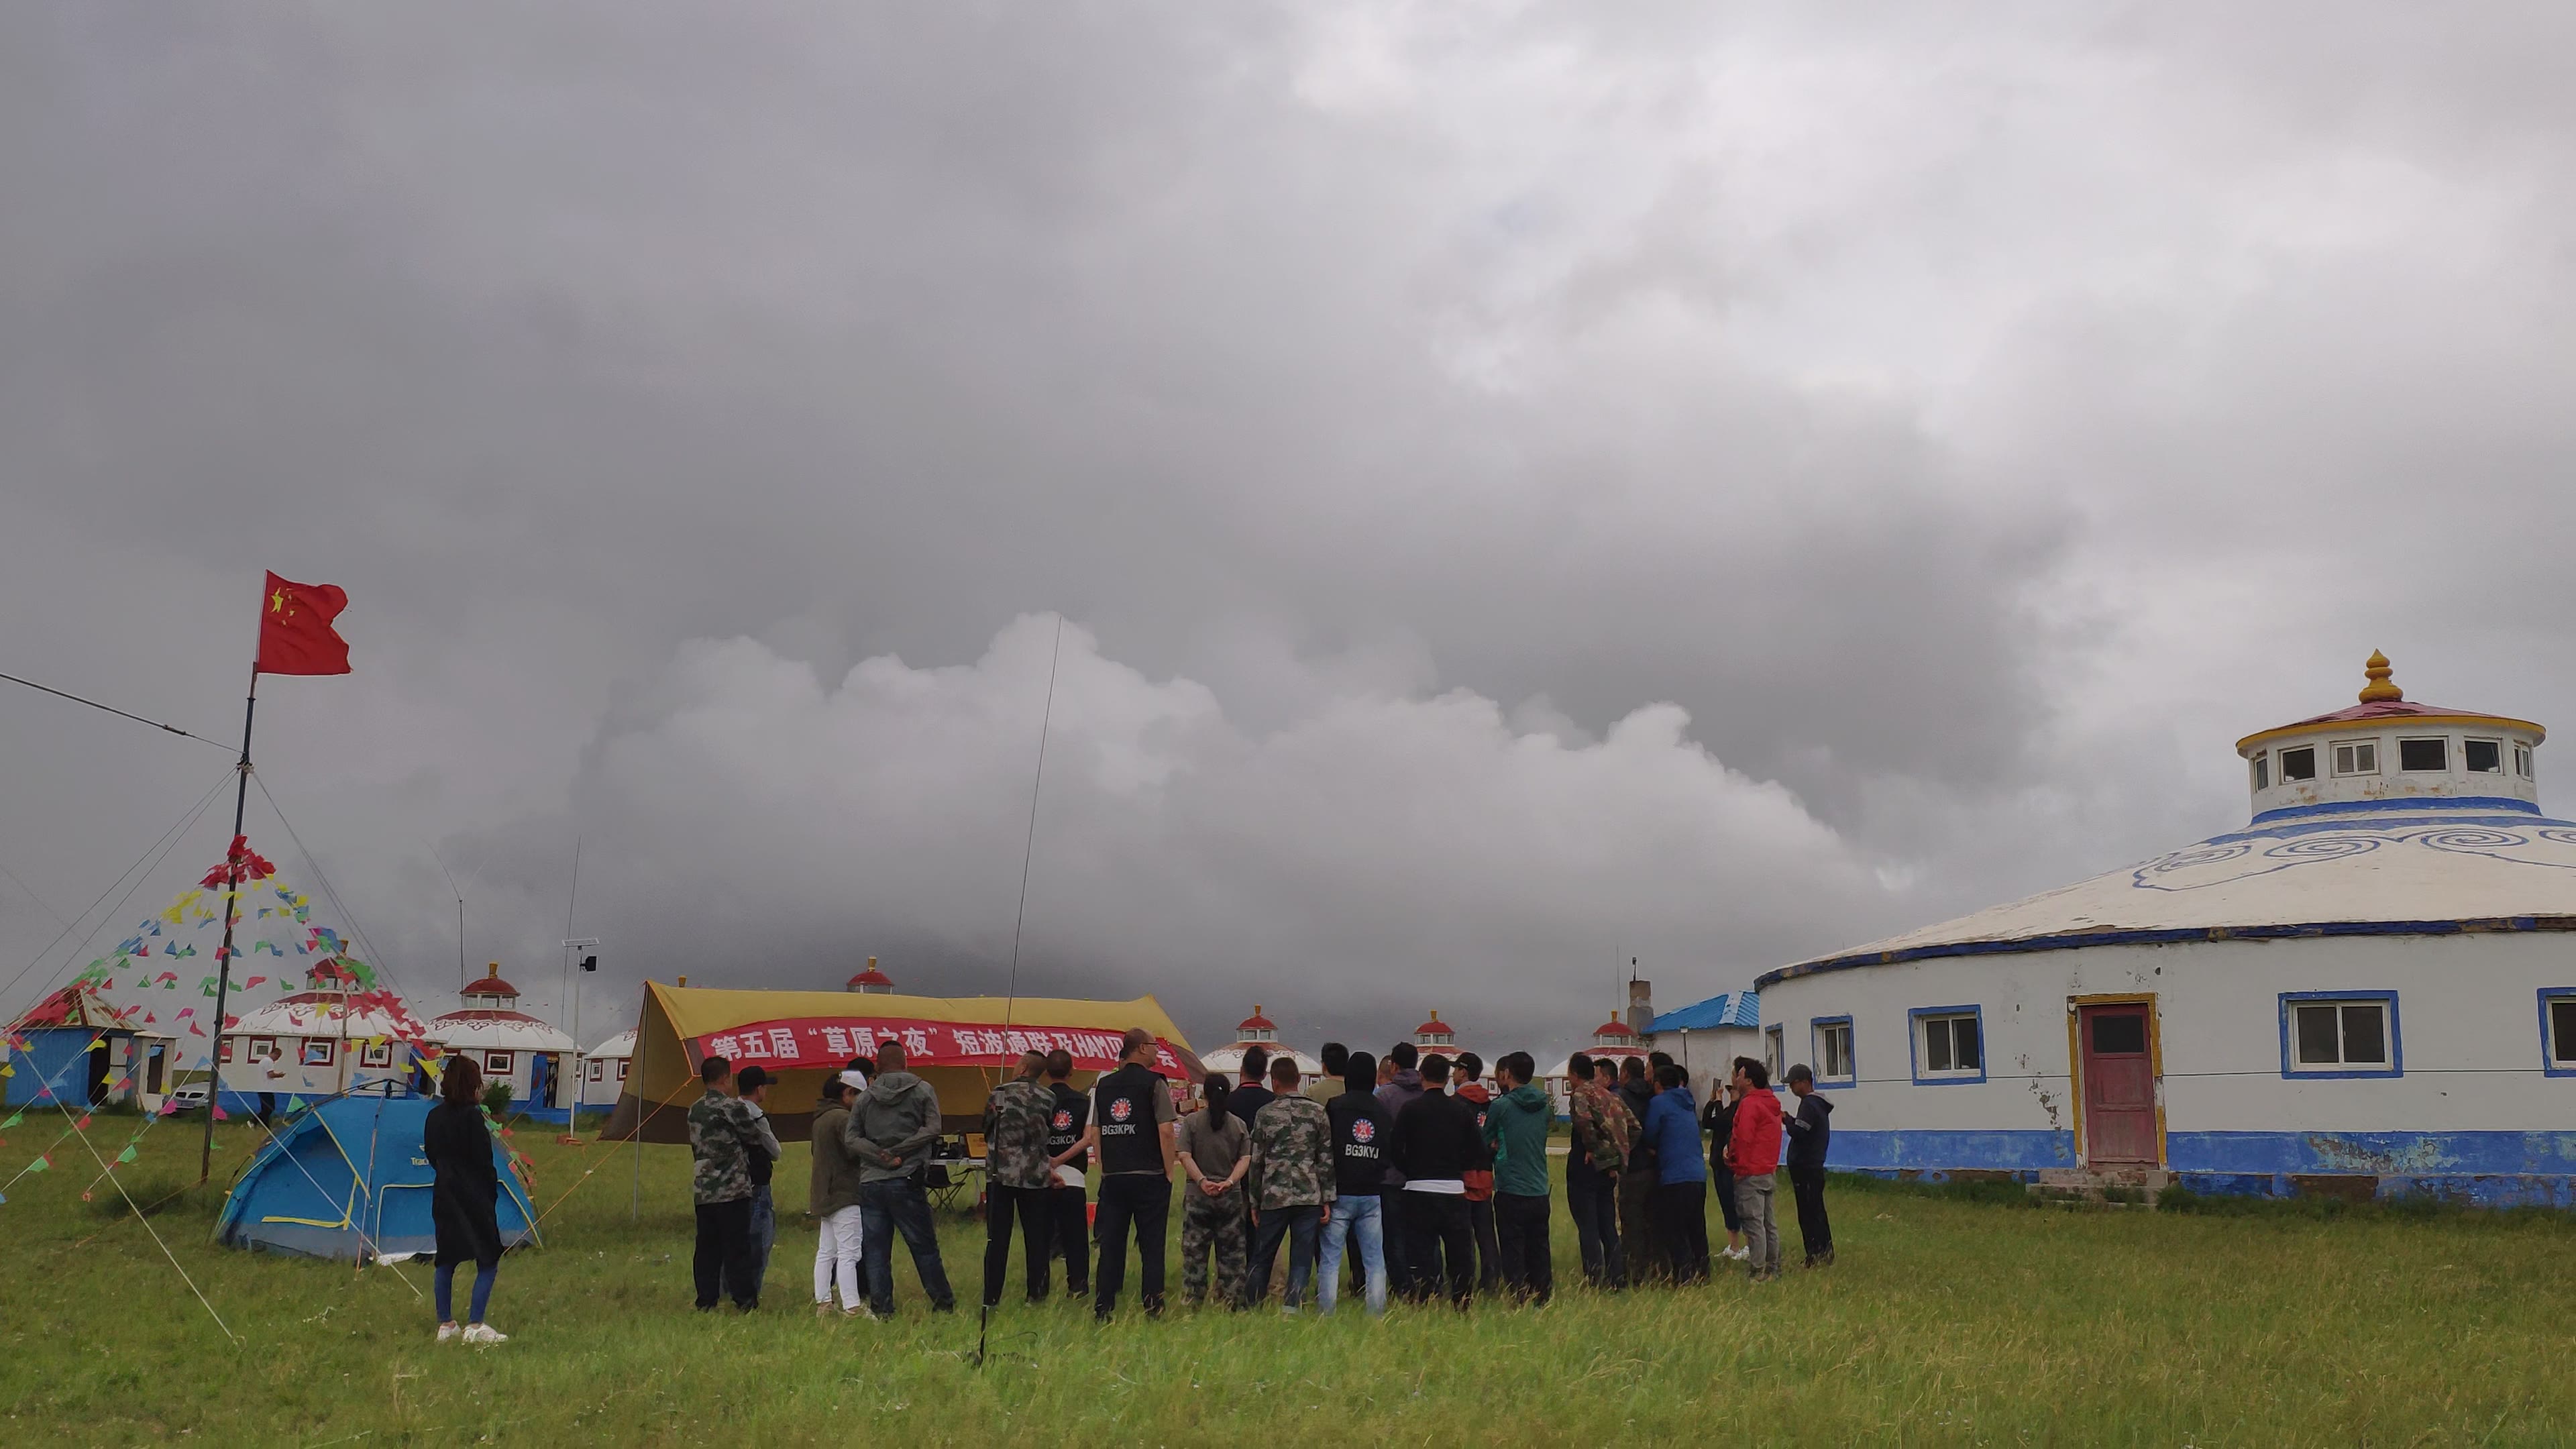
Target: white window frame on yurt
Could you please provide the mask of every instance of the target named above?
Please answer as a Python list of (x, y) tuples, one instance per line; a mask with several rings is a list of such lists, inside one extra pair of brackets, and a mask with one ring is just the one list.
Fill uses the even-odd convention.
[(278, 1040), (270, 1037), (253, 1037), (248, 1039), (246, 1050), (248, 1062), (254, 1064), (278, 1059), (281, 1054)]
[(587, 1075), (587, 1080), (594, 1083), (601, 1083), (605, 1081), (605, 1073), (606, 1061), (600, 1058), (592, 1058), (588, 1064)]
[(363, 1045), (360, 1065), (369, 1068), (389, 1068), (393, 1063), (393, 1047), (390, 1042), (376, 1043), (371, 1042)]
[(484, 1050), (481, 1065), (487, 1077), (506, 1077), (512, 1074), (515, 1064), (515, 1052), (502, 1050)]
[[(2419, 736), (2415, 737), (2401, 737), (2398, 741), (2399, 772), (2419, 774), (2446, 773), (2451, 769), (2452, 750), (2448, 736)], [(2409, 746), (2421, 747), (2431, 745), (2440, 752), (2438, 763), (2427, 765), (2411, 765), (2405, 762)]]
[[(1855, 1035), (1852, 1016), (1847, 1014), (1810, 1019), (1811, 1046), (1814, 1077), (1818, 1085), (1851, 1085), (1856, 1079)], [(1841, 1050), (1843, 1058), (1839, 1071), (1833, 1070), (1832, 1053), (1829, 1049), (1829, 1032), (1841, 1032)]]
[[(2280, 993), (2279, 1018), (2282, 1076), (2295, 1079), (2401, 1078), (2403, 1074), (2398, 993), (2391, 989)], [(2381, 1017), (2385, 1062), (2356, 1067), (2342, 1060), (2345, 1053), (2346, 1008), (2378, 1008)], [(2310, 1063), (2299, 1057), (2298, 1013), (2303, 1009), (2311, 1011), (2330, 1006), (2336, 1009), (2337, 1061)]]
[(2542, 988), (2539, 993), (2539, 1014), (2544, 1075), (2554, 1077), (2576, 1077), (2576, 987)]
[(306, 1067), (331, 1067), (337, 1063), (336, 1042), (330, 1038), (305, 1038), (301, 1044), (297, 1064)]
[(2377, 751), (2379, 743), (2376, 738), (2358, 740), (2336, 741), (2333, 747), (2333, 774), (2337, 777), (2370, 776), (2380, 774)]
[(1783, 1080), (1787, 1064), (1785, 1049), (1785, 1030), (1783, 1026), (1774, 1025), (1765, 1029), (1764, 1036), (1766, 1063), (1772, 1086), (1778, 1088), (1786, 1085)]
[[(1988, 1045), (1980, 1005), (1963, 1004), (1909, 1009), (1909, 1022), (1912, 1081), (1918, 1085), (1950, 1085), (1982, 1083), (1987, 1080)], [(1977, 1066), (1970, 1068), (1932, 1068), (1927, 1065), (1932, 1024), (1939, 1021), (1947, 1030), (1947, 1023), (1967, 1019), (1974, 1024), (1979, 1046)], [(1955, 1032), (1951, 1030), (1951, 1050), (1955, 1062)]]
[(616, 1060), (616, 1079), (622, 1083), (627, 1079), (629, 1063), (627, 1059), (621, 1058)]

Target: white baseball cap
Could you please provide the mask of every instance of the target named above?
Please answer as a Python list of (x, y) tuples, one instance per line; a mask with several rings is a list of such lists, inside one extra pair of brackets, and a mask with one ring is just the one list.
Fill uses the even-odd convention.
[(854, 1090), (865, 1091), (868, 1086), (868, 1080), (865, 1074), (855, 1069), (848, 1069), (839, 1073), (837, 1080), (842, 1087)]

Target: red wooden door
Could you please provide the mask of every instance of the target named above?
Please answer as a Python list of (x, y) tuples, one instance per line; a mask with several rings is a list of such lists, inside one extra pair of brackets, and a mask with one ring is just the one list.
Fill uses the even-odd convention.
[(2087, 1165), (2158, 1165), (2155, 1114), (2155, 1073), (2149, 1050), (2148, 1005), (2139, 1003), (2080, 1007), (2079, 1030), (2086, 1144)]

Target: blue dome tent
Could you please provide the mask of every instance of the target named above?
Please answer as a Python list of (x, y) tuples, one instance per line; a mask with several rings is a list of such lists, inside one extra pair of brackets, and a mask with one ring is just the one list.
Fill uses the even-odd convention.
[[(435, 1099), (371, 1093), (326, 1098), (280, 1127), (241, 1174), (226, 1201), (216, 1235), (227, 1245), (330, 1258), (392, 1260), (433, 1251), (432, 1172), (422, 1151), (423, 1125)], [(514, 1247), (538, 1241), (533, 1210), (498, 1138), (491, 1144), (503, 1189), (496, 1210), (505, 1245)]]

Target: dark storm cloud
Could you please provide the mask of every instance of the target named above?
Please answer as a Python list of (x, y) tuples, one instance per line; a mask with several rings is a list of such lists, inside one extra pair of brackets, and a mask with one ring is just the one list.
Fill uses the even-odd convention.
[[(1077, 9), (186, 11), (59, 5), (0, 16), (0, 431), (10, 483), (1, 582), (18, 666), (225, 728), (247, 642), (234, 616), (261, 566), (346, 584), (360, 675), (272, 687), (264, 774), (401, 956), (434, 986), (455, 952), (442, 857), (477, 901), (471, 953), (543, 957), (559, 929), (572, 835), (620, 972), (822, 981), (879, 944), (959, 983), (996, 979), (1034, 735), (1025, 618), (1060, 609), (1077, 627), (1064, 798), (1047, 800), (1030, 912), (1035, 971), (1163, 992), (1220, 1029), (1253, 994), (1339, 1027), (1481, 989), (1511, 1029), (1555, 1032), (1629, 953), (1661, 959), (1666, 998), (1728, 988), (1775, 960), (2046, 884), (2230, 824), (2235, 734), (2332, 703), (2374, 643), (2424, 690), (2545, 717), (2570, 691), (2527, 666), (2564, 646), (2569, 400), (2566, 99), (2542, 68), (2556, 14), (2450, 23), (2393, 9), (2197, 20), (2164, 12), (1720, 16), (1702, 9)], [(68, 915), (221, 768), (10, 701), (12, 866)], [(25, 952), (53, 929), (22, 897), (0, 919)]]

